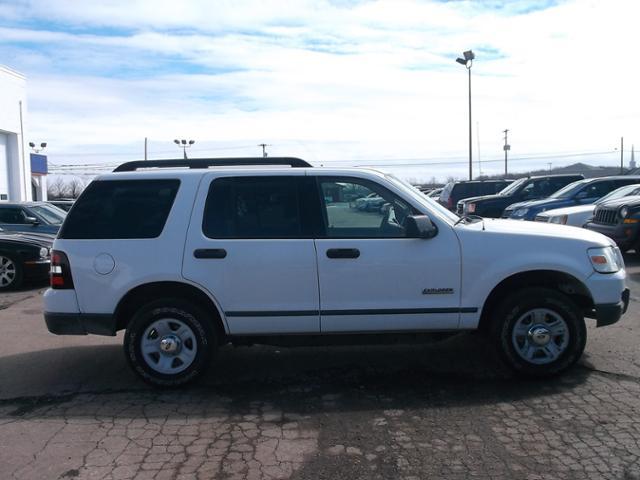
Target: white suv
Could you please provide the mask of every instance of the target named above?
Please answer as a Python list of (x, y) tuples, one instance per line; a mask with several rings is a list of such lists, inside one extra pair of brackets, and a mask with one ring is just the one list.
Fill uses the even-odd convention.
[[(220, 344), (300, 344), (411, 338), (426, 333), (482, 329), (510, 367), (526, 375), (551, 375), (566, 369), (581, 356), (586, 342), (585, 316), (595, 318), (599, 327), (616, 322), (626, 309), (629, 299), (621, 253), (608, 238), (588, 230), (529, 222), (460, 218), (402, 181), (374, 170), (313, 168), (301, 159), (263, 158), (130, 162), (92, 182), (70, 211), (53, 247), (51, 287), (45, 294), (45, 321), (51, 333), (113, 335), (125, 328), (124, 347), (129, 363), (143, 379), (157, 385), (174, 386), (191, 381), (203, 373)], [(390, 207), (377, 211), (356, 209), (354, 200), (373, 194), (381, 196)]]

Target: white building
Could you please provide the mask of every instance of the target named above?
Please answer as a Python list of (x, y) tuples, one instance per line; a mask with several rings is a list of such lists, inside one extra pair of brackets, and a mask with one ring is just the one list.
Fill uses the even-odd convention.
[[(31, 159), (28, 148), (28, 140), (26, 136), (27, 124), (26, 79), (23, 75), (7, 67), (0, 65), (0, 201), (29, 201), (35, 197), (39, 200), (46, 200), (46, 175), (39, 175), (32, 177), (31, 164)], [(42, 162), (40, 158), (39, 163), (41, 169)]]

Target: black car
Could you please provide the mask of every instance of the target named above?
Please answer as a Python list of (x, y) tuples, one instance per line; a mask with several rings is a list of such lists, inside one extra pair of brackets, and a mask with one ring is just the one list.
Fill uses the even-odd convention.
[(512, 183), (496, 195), (491, 195), (468, 198), (458, 202), (456, 213), (463, 215), (470, 214), (492, 218), (500, 218), (504, 210), (509, 206), (515, 203), (529, 200), (533, 200), (547, 197), (570, 183), (584, 179), (583, 175), (575, 174), (565, 174), (561, 175), (554, 175), (530, 177), (521, 178)]
[(10, 231), (40, 234), (56, 234), (65, 219), (67, 212), (46, 202), (16, 202), (12, 203), (0, 203), (0, 227), (5, 231)]
[(601, 233), (613, 239), (623, 252), (631, 249), (635, 249), (637, 253), (640, 248), (640, 196), (628, 196), (603, 202), (596, 205), (593, 216), (585, 226), (585, 228)]
[(70, 210), (74, 203), (74, 200), (50, 200), (46, 202), (48, 203), (67, 212)]
[(50, 253), (55, 236), (44, 234), (30, 234), (0, 231), (0, 291), (19, 288), (25, 280), (43, 280), (48, 277), (50, 266)]
[(501, 191), (514, 180), (510, 180), (500, 179), (498, 180), (468, 181), (462, 181), (450, 182), (445, 185), (438, 199), (439, 203), (454, 212), (459, 201), (467, 198), (495, 194)]

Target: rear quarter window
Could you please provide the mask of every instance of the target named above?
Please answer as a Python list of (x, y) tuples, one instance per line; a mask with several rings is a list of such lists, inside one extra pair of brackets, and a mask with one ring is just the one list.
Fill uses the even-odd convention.
[(180, 181), (176, 179), (161, 179), (157, 180), (137, 180), (93, 181), (77, 201), (63, 224), (59, 237), (67, 239), (112, 239), (155, 238), (161, 234), (179, 188)]

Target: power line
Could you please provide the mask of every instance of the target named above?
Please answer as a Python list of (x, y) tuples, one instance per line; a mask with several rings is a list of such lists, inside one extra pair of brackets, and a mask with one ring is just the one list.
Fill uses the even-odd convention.
[[(76, 157), (101, 156), (134, 156), (138, 155), (138, 151), (131, 150), (131, 152), (108, 152), (104, 153), (94, 152), (57, 152), (53, 155), (59, 156)], [(239, 146), (219, 147), (212, 147), (194, 148), (190, 151), (197, 151), (199, 152), (214, 151), (235, 150), (253, 148), (256, 146), (254, 145), (243, 145)], [(155, 150), (149, 149), (149, 154), (156, 154), (175, 153), (175, 150)]]
[[(616, 153), (615, 149), (610, 151), (583, 153), (579, 153), (560, 155), (554, 155), (534, 156), (510, 158), (510, 161), (522, 161), (535, 160), (567, 158), (602, 155)], [(438, 165), (456, 165), (467, 164), (466, 161), (453, 162), (451, 161), (447, 161), (443, 162), (426, 162), (404, 163), (379, 163), (359, 164), (354, 166), (365, 167), (388, 166), (400, 166), (404, 167)], [(496, 159), (483, 160), (483, 163), (487, 163), (504, 162), (503, 158)], [(407, 159), (399, 159), (402, 160), (409, 160)]]
[[(440, 165), (452, 166), (453, 165), (466, 165), (467, 161), (462, 160), (458, 161), (453, 160), (465, 158), (464, 157), (431, 157), (440, 159), (442, 161), (427, 161), (431, 158), (418, 158), (374, 159), (370, 160), (366, 163), (357, 163), (359, 160), (338, 160), (323, 162), (325, 164), (334, 164), (339, 163), (362, 167), (416, 167)], [(116, 163), (106, 163), (60, 164), (50, 163), (50, 169), (53, 173), (57, 172), (62, 173), (69, 173), (88, 170), (103, 173), (107, 170), (113, 169), (120, 164)], [(604, 155), (616, 153), (616, 149), (607, 151), (595, 152), (585, 152), (563, 153), (524, 156), (510, 158), (510, 161), (524, 161), (554, 159), (571, 158)], [(484, 159), (482, 163), (492, 163), (503, 162), (502, 158)]]

